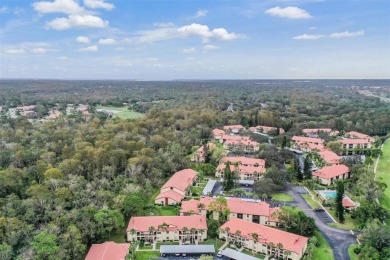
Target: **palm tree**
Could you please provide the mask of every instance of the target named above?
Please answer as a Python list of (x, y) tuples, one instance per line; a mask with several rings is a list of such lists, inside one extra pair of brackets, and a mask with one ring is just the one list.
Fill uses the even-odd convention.
[(273, 242), (269, 242), (271, 243), (268, 243), (268, 246), (270, 251), (270, 255), (273, 255), (273, 251), (272, 253), (274, 247), (275, 247), (274, 243)]
[(257, 242), (259, 237), (260, 236), (256, 233), (252, 233), (251, 235), (253, 239)]
[(262, 197), (263, 201), (265, 201), (268, 197), (269, 196), (265, 193), (261, 195), (263, 196)]
[(288, 259), (288, 257), (293, 253), (289, 250), (285, 250), (285, 253)]
[(195, 228), (191, 228), (190, 232), (191, 234), (191, 238), (194, 242), (195, 241), (195, 237), (196, 229)]
[(283, 244), (279, 242), (276, 246), (277, 250), (278, 248), (277, 257), (279, 260), (281, 254), (282, 255), (283, 255), (282, 251), (283, 247)]
[(205, 232), (205, 230), (201, 229), (199, 230), (200, 238), (202, 238), (202, 237)]
[(235, 235), (236, 236), (235, 240), (237, 241), (238, 239), (241, 235), (241, 231), (240, 230), (236, 230)]
[(149, 231), (149, 235), (152, 239), (153, 244), (154, 242), (154, 237), (155, 227), (154, 226), (150, 226), (148, 230)]
[(187, 236), (188, 236), (187, 231), (188, 233), (188, 228), (187, 227), (183, 227), (182, 229), (183, 237), (182, 235), (183, 239), (182, 238), (183, 241), (186, 240)]
[(198, 205), (198, 209), (202, 210), (205, 209), (205, 204), (203, 203), (199, 203)]

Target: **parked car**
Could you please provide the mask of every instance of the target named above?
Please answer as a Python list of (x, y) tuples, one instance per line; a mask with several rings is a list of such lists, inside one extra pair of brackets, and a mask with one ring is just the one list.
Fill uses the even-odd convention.
[(222, 257), (222, 252), (220, 250), (217, 254), (217, 257)]
[(318, 207), (313, 210), (319, 212), (325, 211), (324, 210), (324, 209), (320, 207)]

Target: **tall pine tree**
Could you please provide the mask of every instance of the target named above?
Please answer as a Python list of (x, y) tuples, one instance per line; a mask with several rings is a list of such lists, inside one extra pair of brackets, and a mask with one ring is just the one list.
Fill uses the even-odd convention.
[(304, 167), (303, 172), (305, 180), (306, 179), (311, 179), (312, 177), (312, 173), (311, 168), (312, 164), (310, 159), (309, 156), (306, 156), (304, 163)]
[(344, 221), (344, 208), (342, 205), (342, 201), (344, 194), (344, 185), (343, 181), (339, 181), (337, 184), (336, 202), (336, 213), (338, 217), (339, 222), (343, 223)]

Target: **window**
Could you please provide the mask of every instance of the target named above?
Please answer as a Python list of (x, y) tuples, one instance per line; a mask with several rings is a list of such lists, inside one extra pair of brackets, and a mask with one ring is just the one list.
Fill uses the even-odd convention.
[(243, 214), (238, 213), (237, 216), (237, 218), (242, 219), (243, 219)]

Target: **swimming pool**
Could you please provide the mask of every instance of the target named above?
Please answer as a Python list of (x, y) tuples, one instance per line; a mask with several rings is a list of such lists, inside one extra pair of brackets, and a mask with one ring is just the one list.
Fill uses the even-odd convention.
[(336, 191), (334, 190), (322, 190), (318, 191), (318, 192), (322, 198), (326, 200), (331, 199), (335, 199), (337, 195)]

